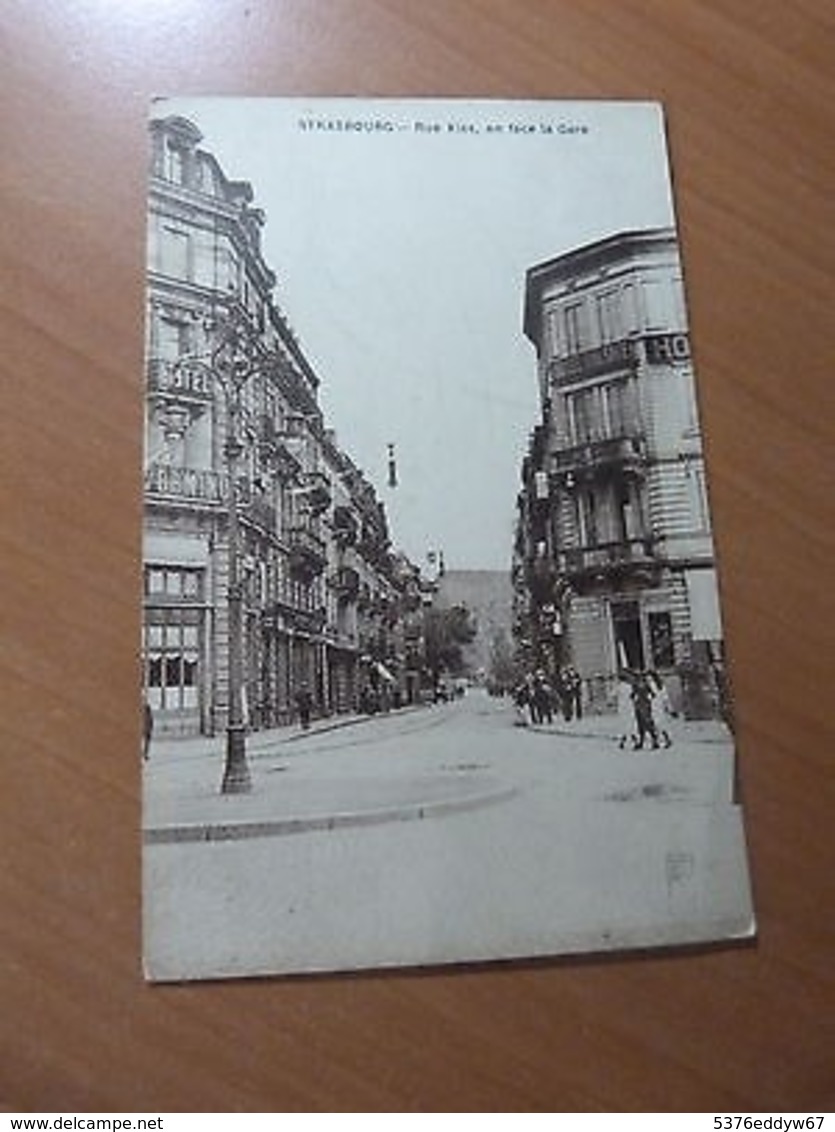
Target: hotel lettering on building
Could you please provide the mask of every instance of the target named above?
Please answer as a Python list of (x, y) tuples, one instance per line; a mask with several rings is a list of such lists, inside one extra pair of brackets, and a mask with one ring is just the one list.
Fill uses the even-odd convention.
[(614, 709), (618, 674), (620, 668), (654, 670), (663, 678), (675, 705), (691, 718), (718, 714), (724, 683), (722, 638), (700, 429), (676, 235), (670, 228), (617, 234), (529, 268), (526, 280), (524, 331), (536, 349), (541, 412), (523, 466), (514, 561), (515, 631), (522, 664), (550, 670), (572, 665), (581, 676), (586, 707), (600, 712)]
[[(273, 295), (276, 278), (261, 254), (261, 234), (265, 219), (247, 182), (229, 180), (191, 122), (171, 116), (152, 122), (148, 228), (146, 422), (145, 427), (143, 685), (159, 731), (214, 734), (226, 725), (228, 715), (230, 490), (235, 489), (239, 515), (238, 546), (243, 595), (244, 700), (247, 727), (260, 729), (294, 719), (298, 690), (309, 690), (317, 714), (353, 710), (369, 688), (384, 705), (413, 698), (419, 688), (421, 583), (416, 567), (391, 549), (384, 510), (370, 483), (326, 427), (317, 399), (319, 381)], [(265, 360), (241, 387), (239, 410), (242, 473), (231, 486), (224, 453), (230, 430), (230, 403), (210, 365), (219, 319), (234, 317)]]

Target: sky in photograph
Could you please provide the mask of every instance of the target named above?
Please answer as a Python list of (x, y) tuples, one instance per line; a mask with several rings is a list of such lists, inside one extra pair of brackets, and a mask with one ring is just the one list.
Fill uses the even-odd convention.
[[(649, 103), (170, 98), (155, 103), (151, 115), (181, 114), (195, 123), (229, 179), (249, 181), (265, 217), (263, 256), (279, 278), (275, 296), (320, 380), (320, 405), (340, 444), (369, 477), (385, 504), (393, 542), (420, 564), (440, 549), (448, 569), (509, 569), (520, 464), (538, 414), (536, 355), (521, 331), (526, 271), (535, 264), (614, 232), (674, 223), (660, 109)], [(395, 445), (398, 485), (387, 485), (387, 445)]]

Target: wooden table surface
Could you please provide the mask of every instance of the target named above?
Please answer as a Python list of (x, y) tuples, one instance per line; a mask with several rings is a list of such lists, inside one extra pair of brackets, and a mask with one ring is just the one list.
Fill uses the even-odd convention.
[[(833, 77), (835, 6), (821, 0), (402, 0), (46, 0), (6, 0), (3, 6), (2, 226), (2, 636), (2, 820), (0, 838), (0, 1104), (11, 1110), (103, 1111), (828, 1110), (835, 1099), (833, 1023), (833, 578)], [(661, 98), (666, 105), (708, 450), (727, 627), (737, 695), (743, 786), (760, 929), (758, 945), (702, 954), (149, 988), (139, 970), (139, 776), (135, 712), (139, 618), (139, 518), (146, 107), (153, 93), (341, 94)]]

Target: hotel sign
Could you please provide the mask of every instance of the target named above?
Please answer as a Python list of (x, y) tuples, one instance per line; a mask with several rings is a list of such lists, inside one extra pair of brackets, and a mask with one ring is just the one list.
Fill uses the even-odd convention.
[(647, 336), (644, 340), (647, 360), (648, 364), (672, 364), (690, 361), (690, 351), (689, 336), (687, 332), (677, 332), (664, 334)]
[(201, 400), (211, 400), (213, 396), (213, 373), (206, 364), (196, 359), (185, 357), (175, 362), (158, 359), (152, 359), (149, 364), (149, 389), (153, 392), (162, 392), (168, 394), (197, 398)]

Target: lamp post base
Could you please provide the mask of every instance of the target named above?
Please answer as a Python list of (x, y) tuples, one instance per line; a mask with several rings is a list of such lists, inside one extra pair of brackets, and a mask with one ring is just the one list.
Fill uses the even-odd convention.
[(226, 760), (223, 780), (220, 793), (227, 794), (246, 793), (251, 791), (252, 785), (246, 757), (245, 742), (245, 727), (241, 725), (230, 725), (227, 730), (227, 737)]

